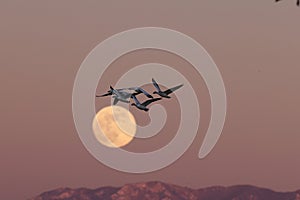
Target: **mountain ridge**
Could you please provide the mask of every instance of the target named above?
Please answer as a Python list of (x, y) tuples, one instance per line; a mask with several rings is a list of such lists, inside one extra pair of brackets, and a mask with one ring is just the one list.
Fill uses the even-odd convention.
[(107, 186), (94, 189), (84, 188), (77, 188), (75, 189), (64, 187), (41, 193), (40, 195), (30, 199), (31, 200), (144, 200), (217, 200), (300, 200), (300, 190), (292, 192), (277, 192), (273, 190), (249, 185), (235, 185), (226, 187), (222, 186), (214, 186), (197, 189), (171, 184), (159, 181), (151, 181), (149, 182), (143, 182), (126, 184), (120, 187)]

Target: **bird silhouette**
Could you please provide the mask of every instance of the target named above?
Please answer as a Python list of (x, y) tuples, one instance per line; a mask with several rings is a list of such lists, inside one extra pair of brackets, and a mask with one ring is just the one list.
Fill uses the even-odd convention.
[(164, 91), (162, 91), (157, 83), (154, 79), (155, 78), (152, 78), (152, 82), (156, 89), (155, 93), (154, 91), (153, 94), (157, 94), (161, 96), (161, 97), (168, 98), (172, 98), (168, 95), (174, 92), (176, 90), (183, 86), (183, 84), (176, 86), (172, 88), (168, 89)]
[(115, 90), (111, 85), (110, 88), (114, 96), (112, 97), (114, 98), (113, 105), (116, 105), (118, 102), (119, 101), (126, 103), (128, 103), (131, 101), (127, 100), (133, 95), (130, 93), (125, 92), (117, 90)]
[[(127, 88), (115, 89), (111, 86), (110, 85), (110, 90), (107, 91), (107, 93), (100, 95), (96, 95), (96, 97), (102, 97), (114, 95), (111, 97), (114, 98), (113, 105), (116, 105), (119, 101), (127, 103), (131, 102), (127, 99), (132, 98), (132, 94), (133, 95), (143, 94), (142, 93), (149, 98), (153, 98), (153, 96), (148, 93), (148, 92), (143, 89), (139, 87), (133, 87)], [(133, 92), (127, 92), (131, 90), (135, 91)]]
[(147, 108), (148, 105), (154, 102), (163, 99), (161, 98), (154, 98), (144, 101), (146, 102), (140, 103), (136, 97), (135, 96), (134, 94), (132, 97), (134, 100), (136, 102), (131, 104), (131, 105), (136, 107), (141, 110), (143, 110), (147, 112), (149, 109), (150, 108)]

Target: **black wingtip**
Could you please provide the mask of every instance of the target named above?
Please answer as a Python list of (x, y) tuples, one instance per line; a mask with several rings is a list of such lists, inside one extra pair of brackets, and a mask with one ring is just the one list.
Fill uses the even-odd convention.
[(180, 84), (180, 85), (173, 87), (177, 89), (176, 90), (184, 86), (184, 84)]
[(163, 99), (161, 98), (154, 98), (153, 101), (157, 101)]
[(96, 97), (103, 97), (108, 95), (103, 94), (105, 95), (96, 95)]

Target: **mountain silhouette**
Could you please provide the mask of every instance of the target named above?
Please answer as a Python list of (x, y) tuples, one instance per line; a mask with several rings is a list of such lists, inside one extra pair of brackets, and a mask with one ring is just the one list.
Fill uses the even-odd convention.
[(38, 196), (31, 199), (32, 200), (300, 200), (300, 190), (293, 192), (276, 192), (271, 190), (248, 185), (240, 185), (228, 187), (215, 186), (202, 189), (194, 189), (156, 181), (148, 182), (131, 184), (127, 184), (121, 187), (102, 187), (97, 189), (77, 188), (79, 189), (61, 188), (42, 193)]

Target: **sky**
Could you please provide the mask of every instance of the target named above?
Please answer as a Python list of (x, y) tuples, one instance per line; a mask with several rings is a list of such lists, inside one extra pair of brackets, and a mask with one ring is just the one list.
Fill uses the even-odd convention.
[[(1, 160), (0, 199), (24, 199), (32, 197), (42, 192), (61, 187), (84, 187), (95, 188), (108, 185), (119, 186), (128, 183), (156, 180), (196, 188), (218, 185), (248, 184), (270, 188), (277, 191), (290, 191), (300, 189), (300, 151), (299, 147), (300, 135), (299, 129), (300, 109), (299, 53), (300, 49), (300, 10), (293, 1), (286, 0), (279, 3), (258, 0), (246, 1), (231, 0), (227, 1), (162, 1), (70, 1), (23, 1), (11, 0), (0, 2), (0, 33), (1, 125), (0, 156)], [(74, 125), (72, 113), (72, 91), (76, 73), (84, 59), (95, 46), (112, 35), (129, 29), (148, 26), (164, 27), (179, 31), (193, 38), (205, 48), (218, 66), (226, 88), (228, 105), (226, 121), (222, 135), (212, 152), (204, 160), (199, 160), (197, 155), (210, 119), (210, 102), (206, 86), (201, 77), (195, 73), (189, 63), (172, 54), (155, 50), (144, 50), (130, 53), (117, 59), (106, 73), (113, 75), (105, 77), (96, 92), (106, 92), (106, 85), (117, 80), (121, 69), (125, 71), (135, 65), (151, 62), (163, 63), (182, 71), (194, 85), (201, 103), (201, 119), (199, 132), (193, 143), (184, 155), (172, 165), (156, 172), (141, 174), (131, 174), (113, 170), (97, 161), (86, 149), (79, 138)], [(172, 136), (177, 117), (170, 117), (160, 135), (154, 138), (155, 142), (139, 140), (129, 145), (127, 149), (142, 151), (163, 146)], [(138, 114), (137, 110), (132, 109), (132, 113), (139, 116), (138, 124), (146, 124), (149, 120), (146, 114)], [(171, 106), (177, 104), (175, 97), (171, 104), (165, 105), (171, 116), (176, 116), (179, 110), (169, 111)], [(95, 108), (100, 109), (108, 100), (96, 103)]]

